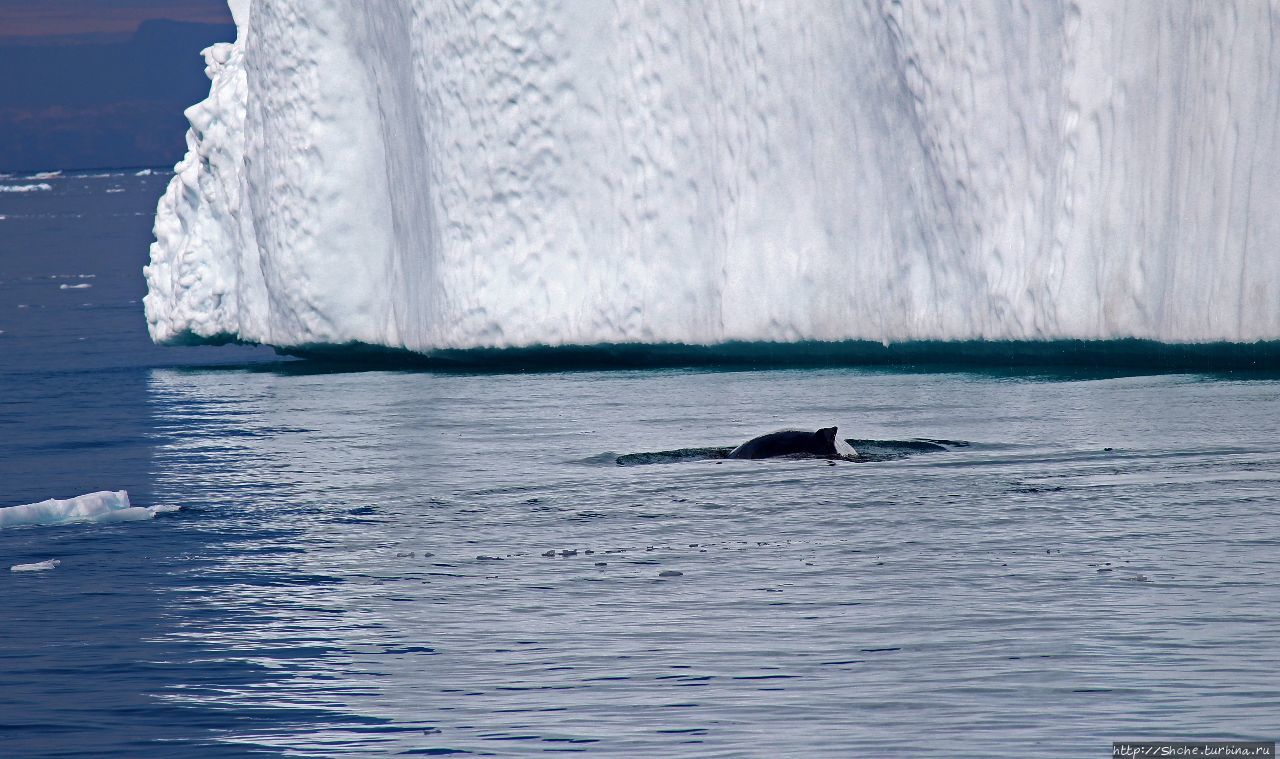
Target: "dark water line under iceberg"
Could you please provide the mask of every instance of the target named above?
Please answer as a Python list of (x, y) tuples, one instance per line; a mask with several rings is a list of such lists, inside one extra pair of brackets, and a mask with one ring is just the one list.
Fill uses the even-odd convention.
[(1192, 372), (1215, 373), (1247, 371), (1271, 372), (1280, 370), (1280, 342), (1175, 344), (1136, 339), (1096, 341), (1080, 340), (1030, 341), (915, 341), (888, 345), (870, 341), (730, 342), (716, 345), (664, 344), (610, 344), (459, 349), (422, 353), (358, 343), (302, 346), (276, 349), (281, 353), (338, 365), (413, 368), (447, 371), (557, 371), (567, 369), (712, 367), (729, 368), (807, 368), (861, 366), (920, 366), (946, 369), (1033, 368), (1097, 368), (1145, 372)]

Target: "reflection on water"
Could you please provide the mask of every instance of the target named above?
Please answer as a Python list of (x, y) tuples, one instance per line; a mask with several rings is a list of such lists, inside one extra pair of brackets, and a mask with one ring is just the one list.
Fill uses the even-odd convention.
[[(155, 370), (147, 383), (161, 436), (152, 471), (157, 499), (187, 507), (169, 528), (215, 535), (168, 579), (166, 643), (197, 647), (235, 677), (170, 671), (155, 693), (171, 707), (241, 715), (215, 732), (223, 745), (274, 747), (311, 755), (452, 751), (503, 755), (576, 748), (621, 755), (728, 753), (1022, 755), (1055, 745), (1071, 755), (1100, 751), (1114, 738), (1268, 737), (1280, 699), (1271, 674), (1280, 664), (1280, 630), (1276, 626), (1277, 464), (1275, 384), (1168, 377), (1052, 382), (960, 375), (827, 371), (752, 373), (659, 372), (462, 376), (393, 372), (334, 374)], [(619, 452), (726, 446), (776, 427), (833, 425), (856, 437), (893, 440), (927, 437), (975, 441), (971, 447), (881, 463), (701, 460), (656, 467), (609, 466)]]

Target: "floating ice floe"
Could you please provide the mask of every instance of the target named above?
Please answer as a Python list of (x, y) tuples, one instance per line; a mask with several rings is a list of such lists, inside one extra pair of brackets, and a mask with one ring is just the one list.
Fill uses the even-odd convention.
[(60, 560), (54, 559), (39, 562), (26, 564), (14, 565), (10, 567), (10, 572), (35, 572), (52, 570), (61, 564)]
[(14, 185), (0, 185), (0, 192), (13, 193), (20, 193), (51, 190), (52, 186), (46, 183), (38, 184)]
[(154, 172), (150, 169), (142, 169), (133, 175), (137, 177), (142, 177), (151, 176)]
[(56, 171), (37, 172), (25, 178), (27, 179), (32, 180), (40, 180), (60, 178), (63, 173), (60, 169)]
[(101, 522), (130, 521), (151, 519), (158, 513), (166, 513), (180, 510), (179, 506), (161, 505), (149, 507), (139, 507), (131, 506), (127, 492), (122, 491), (101, 491), (66, 499), (51, 499), (37, 503), (0, 508), (0, 528), (34, 525), (49, 525), (73, 522)]

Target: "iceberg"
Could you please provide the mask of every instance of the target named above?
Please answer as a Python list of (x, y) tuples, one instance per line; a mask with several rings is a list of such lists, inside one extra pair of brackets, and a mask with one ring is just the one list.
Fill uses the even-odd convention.
[(10, 572), (36, 572), (52, 570), (61, 564), (61, 561), (56, 559), (46, 560), (46, 561), (24, 564), (14, 565), (10, 567)]
[(1280, 67), (1273, 64), (1280, 17), (1265, 0), (1228, 0), (1207, 4), (1112, 0), (1024, 4), (1016, 13), (997, 0), (964, 3), (730, 0), (721, 3), (443, 2), (439, 0), (231, 0), (238, 39), (205, 49), (209, 98), (189, 108), (188, 152), (158, 205), (144, 304), (151, 337), (161, 343), (246, 341), (290, 348), (360, 344), (415, 351), (603, 344), (1117, 340), (1247, 343), (1280, 339)]
[(131, 506), (127, 492), (122, 491), (101, 491), (66, 499), (51, 499), (36, 503), (0, 508), (0, 528), (36, 525), (50, 525), (74, 522), (106, 522), (144, 520), (153, 518), (156, 514), (176, 510), (173, 506), (137, 507)]

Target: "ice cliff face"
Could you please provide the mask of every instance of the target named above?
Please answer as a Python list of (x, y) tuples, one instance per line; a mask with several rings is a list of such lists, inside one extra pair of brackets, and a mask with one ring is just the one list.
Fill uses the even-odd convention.
[(745, 340), (1150, 338), (1171, 341), (1280, 339), (1280, 12), (1275, 0), (1018, 2), (755, 0), (601, 3), (596, 0), (234, 0), (239, 40), (207, 50), (210, 98), (190, 109), (189, 153), (159, 206), (145, 304), (152, 337), (161, 342), (232, 337), (282, 346), (360, 342), (410, 348)]

